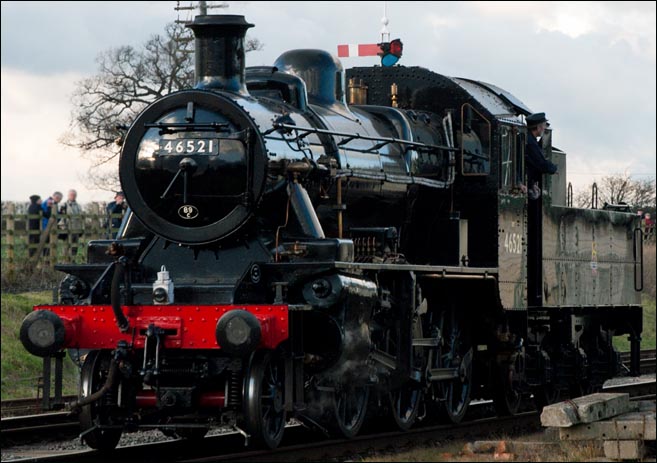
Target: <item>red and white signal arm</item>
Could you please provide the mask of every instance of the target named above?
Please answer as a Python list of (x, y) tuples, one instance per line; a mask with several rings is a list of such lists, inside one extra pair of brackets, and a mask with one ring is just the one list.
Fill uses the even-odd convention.
[(342, 58), (353, 57), (378, 56), (381, 52), (381, 47), (377, 44), (344, 44), (342, 45), (338, 45), (337, 49), (338, 53), (338, 57)]

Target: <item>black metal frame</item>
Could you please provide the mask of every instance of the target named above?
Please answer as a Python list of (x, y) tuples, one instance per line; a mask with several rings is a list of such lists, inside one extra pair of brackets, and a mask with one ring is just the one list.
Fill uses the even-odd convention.
[[(65, 405), (62, 399), (63, 379), (63, 360), (66, 355), (66, 351), (61, 351), (43, 358), (43, 362), (42, 375), (38, 389), (42, 391), (42, 410), (53, 410), (62, 408)], [(52, 362), (54, 360), (55, 364), (54, 385), (52, 383)], [(51, 386), (54, 386), (54, 397), (51, 397)]]

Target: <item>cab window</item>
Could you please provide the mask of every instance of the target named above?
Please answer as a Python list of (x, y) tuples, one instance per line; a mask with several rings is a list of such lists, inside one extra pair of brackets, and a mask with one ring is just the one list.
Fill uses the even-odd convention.
[(524, 173), (525, 175), (525, 157), (526, 135), (523, 131), (514, 128), (515, 136), (515, 151), (516, 155), (515, 176), (516, 180), (515, 181), (516, 185), (524, 184), (525, 182)]
[(499, 186), (502, 191), (510, 191), (524, 182), (524, 151), (525, 141), (524, 134), (516, 127), (500, 126), (500, 171)]
[(500, 128), (500, 139), (501, 143), (500, 150), (500, 190), (509, 190), (513, 188), (515, 179), (515, 159), (516, 155), (515, 150), (515, 140), (513, 136), (512, 130), (510, 127), (502, 126)]

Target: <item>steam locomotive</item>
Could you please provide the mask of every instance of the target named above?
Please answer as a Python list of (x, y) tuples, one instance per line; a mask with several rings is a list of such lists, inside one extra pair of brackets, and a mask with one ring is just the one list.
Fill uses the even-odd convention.
[(472, 398), (491, 398), (499, 414), (515, 414), (523, 399), (532, 398), (540, 405), (599, 388), (604, 380), (619, 373), (620, 362), (611, 342), (614, 336), (629, 334), (633, 355), (630, 373), (638, 374), (642, 311), (639, 298), (642, 265), (636, 217), (616, 206), (586, 210), (571, 207), (566, 182), (566, 154), (552, 145), (549, 129), (541, 141), (546, 156), (559, 166), (558, 174), (544, 178), (540, 200), (529, 201), (523, 190), (527, 106), (508, 92), (488, 83), (444, 76), (420, 67), (356, 67), (345, 72), (337, 58), (322, 50), (293, 50), (283, 53), (271, 67), (245, 67), (244, 36), (250, 25), (241, 15), (203, 15), (194, 19), (197, 86), (162, 97), (143, 110), (124, 136), (119, 166), (121, 183), (130, 207), (116, 239), (90, 241), (86, 265), (58, 265), (66, 275), (59, 288), (59, 304), (38, 306), (25, 318), (19, 335), (27, 351), (46, 358), (64, 350), (82, 353), (80, 397), (71, 407), (79, 412), (83, 438), (91, 448), (112, 449), (124, 431), (148, 428), (189, 439), (201, 438), (212, 426), (231, 425), (255, 444), (273, 448), (280, 443), (288, 418), (346, 437), (357, 435), (369, 413), (384, 413), (402, 429), (409, 429), (419, 417), (441, 417), (455, 423), (462, 419)]

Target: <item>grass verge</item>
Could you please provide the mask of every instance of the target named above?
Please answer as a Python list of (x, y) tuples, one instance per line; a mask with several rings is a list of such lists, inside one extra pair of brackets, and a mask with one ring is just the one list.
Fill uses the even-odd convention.
[[(6, 400), (15, 398), (36, 397), (38, 380), (42, 375), (43, 360), (27, 352), (19, 340), (19, 330), (23, 319), (32, 309), (34, 305), (52, 303), (52, 292), (46, 291), (15, 294), (2, 293), (1, 306), (1, 399)], [(78, 369), (68, 356), (64, 360), (64, 389), (63, 394), (77, 394)]]

